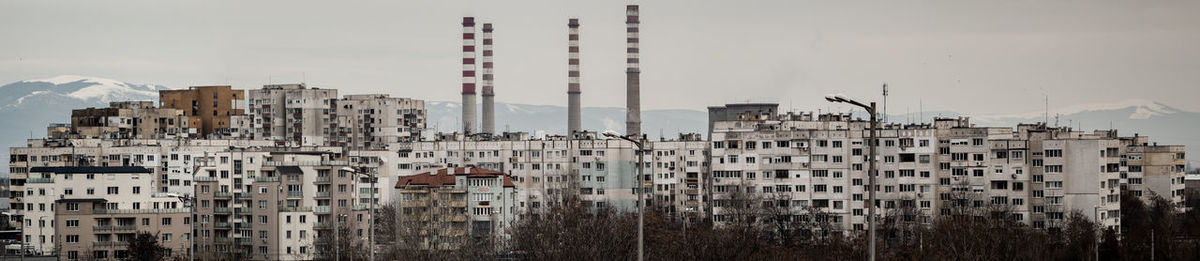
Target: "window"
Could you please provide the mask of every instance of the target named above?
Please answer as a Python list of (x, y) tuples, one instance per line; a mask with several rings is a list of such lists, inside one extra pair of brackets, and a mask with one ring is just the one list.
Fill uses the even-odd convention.
[(162, 218), (162, 225), (171, 225), (171, 218)]
[(1062, 151), (1061, 149), (1048, 149), (1046, 150), (1045, 151), (1045, 157), (1061, 157), (1063, 156)]
[(115, 195), (119, 193), (119, 187), (107, 187), (107, 194), (110, 195)]
[(79, 220), (66, 220), (66, 222), (65, 222), (67, 227), (78, 227), (79, 225)]
[(75, 243), (79, 242), (79, 236), (77, 235), (66, 235), (65, 240), (68, 243)]

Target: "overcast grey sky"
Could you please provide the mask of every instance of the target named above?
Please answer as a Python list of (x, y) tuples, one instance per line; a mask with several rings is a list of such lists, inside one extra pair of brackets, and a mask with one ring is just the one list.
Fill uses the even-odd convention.
[[(1200, 1), (823, 1), (641, 1), (643, 107), (701, 109), (706, 106), (738, 101), (780, 102), (786, 107), (809, 110), (830, 108), (820, 96), (835, 91), (862, 98), (877, 98), (880, 83), (889, 81), (892, 91), (889, 101), (892, 112), (915, 109), (922, 98), (925, 109), (983, 113), (1041, 111), (1043, 91), (1054, 103), (1063, 105), (1137, 99), (1158, 100), (1186, 110), (1200, 111), (1200, 18)], [(192, 85), (231, 84), (247, 90), (268, 83), (307, 81), (311, 86), (337, 88), (344, 94), (380, 92), (429, 100), (459, 101), (461, 16), (475, 16), (479, 22), (495, 22), (497, 99), (501, 102), (562, 105), (566, 103), (566, 22), (569, 17), (581, 18), (583, 106), (624, 106), (624, 1), (404, 1), (242, 2), (200, 1), (2, 1), (0, 13), (0, 83), (68, 74), (87, 75), (180, 88)]]

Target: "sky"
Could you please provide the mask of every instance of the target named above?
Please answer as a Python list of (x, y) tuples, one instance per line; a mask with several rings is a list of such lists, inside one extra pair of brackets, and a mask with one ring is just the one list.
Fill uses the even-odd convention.
[(1159, 101), (1181, 109), (1200, 111), (1200, 22), (1200, 1), (670, 1), (246, 1), (0, 1), (0, 83), (72, 74), (180, 88), (199, 85), (228, 84), (247, 90), (271, 83), (307, 82), (311, 87), (338, 88), (342, 94), (385, 93), (434, 101), (460, 100), (461, 17), (468, 16), (495, 24), (496, 98), (498, 102), (553, 105), (566, 105), (567, 18), (580, 18), (583, 104), (587, 107), (624, 107), (624, 4), (641, 4), (642, 84), (643, 109), (697, 109), (732, 102), (777, 102), (789, 110), (846, 109), (823, 101), (826, 93), (841, 93), (863, 100), (880, 100), (880, 84), (887, 82), (891, 91), (888, 101), (893, 113), (921, 109), (983, 114), (1041, 111), (1048, 96), (1052, 107), (1140, 99)]

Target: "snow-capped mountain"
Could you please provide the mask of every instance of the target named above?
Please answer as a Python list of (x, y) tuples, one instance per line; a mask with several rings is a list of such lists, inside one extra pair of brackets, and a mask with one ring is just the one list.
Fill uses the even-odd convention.
[[(6, 147), (23, 145), (25, 139), (45, 137), (46, 127), (51, 123), (67, 123), (72, 109), (95, 107), (107, 107), (109, 102), (116, 101), (150, 100), (155, 102), (158, 97), (158, 90), (166, 90), (165, 86), (133, 84), (114, 80), (95, 77), (66, 75), (43, 79), (20, 81), (0, 86), (0, 124), (5, 127), (0, 129), (0, 143)], [(4, 149), (0, 156), (7, 158), (8, 150)]]

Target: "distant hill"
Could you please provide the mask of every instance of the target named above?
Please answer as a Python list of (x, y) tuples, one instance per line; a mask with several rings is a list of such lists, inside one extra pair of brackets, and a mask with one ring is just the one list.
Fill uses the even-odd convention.
[[(107, 107), (110, 101), (121, 101), (144, 100), (156, 101), (158, 97), (157, 90), (167, 90), (165, 86), (155, 85), (134, 84), (96, 77), (64, 75), (46, 79), (20, 81), (0, 86), (0, 125), (5, 127), (0, 129), (0, 143), (7, 147), (23, 145), (26, 139), (31, 137), (38, 138), (45, 136), (47, 126), (51, 123), (67, 123), (72, 109), (95, 107)], [(9, 149), (4, 149), (1, 154), (7, 160)], [(0, 172), (7, 173), (7, 167)]]
[[(104, 78), (68, 75), (44, 79), (20, 81), (0, 86), (0, 123), (6, 128), (0, 128), (0, 143), (7, 147), (23, 145), (26, 138), (43, 138), (47, 124), (68, 122), (71, 109), (92, 107), (106, 107), (109, 101), (158, 100), (157, 91), (170, 89), (160, 85), (128, 83)], [(1184, 144), (1193, 152), (1200, 151), (1200, 137), (1195, 130), (1200, 129), (1200, 113), (1179, 109), (1159, 102), (1143, 100), (1129, 100), (1115, 103), (1083, 104), (1053, 109), (1049, 118), (1052, 125), (1057, 121), (1059, 126), (1078, 126), (1085, 130), (1116, 128), (1124, 135), (1147, 135), (1160, 144)], [(566, 133), (566, 108), (562, 106), (496, 103), (496, 131), (524, 131), (536, 135)], [(643, 110), (643, 130), (652, 140), (662, 135), (673, 139), (679, 133), (707, 133), (707, 112), (699, 110)], [(625, 109), (614, 107), (584, 107), (582, 113), (583, 129), (596, 131), (611, 130), (624, 132)], [(445, 132), (459, 131), (460, 104), (456, 102), (428, 101), (427, 106), (430, 127)], [(1045, 113), (1033, 107), (1029, 112), (1005, 115), (968, 115), (977, 126), (998, 126), (1011, 127), (1019, 123), (1042, 122), (1045, 118)], [(946, 111), (889, 115), (889, 121), (899, 123), (914, 122), (922, 117), (926, 123), (935, 116), (952, 117), (965, 115)], [(7, 158), (8, 150), (4, 149), (0, 156)], [(6, 167), (0, 173), (7, 174)]]

